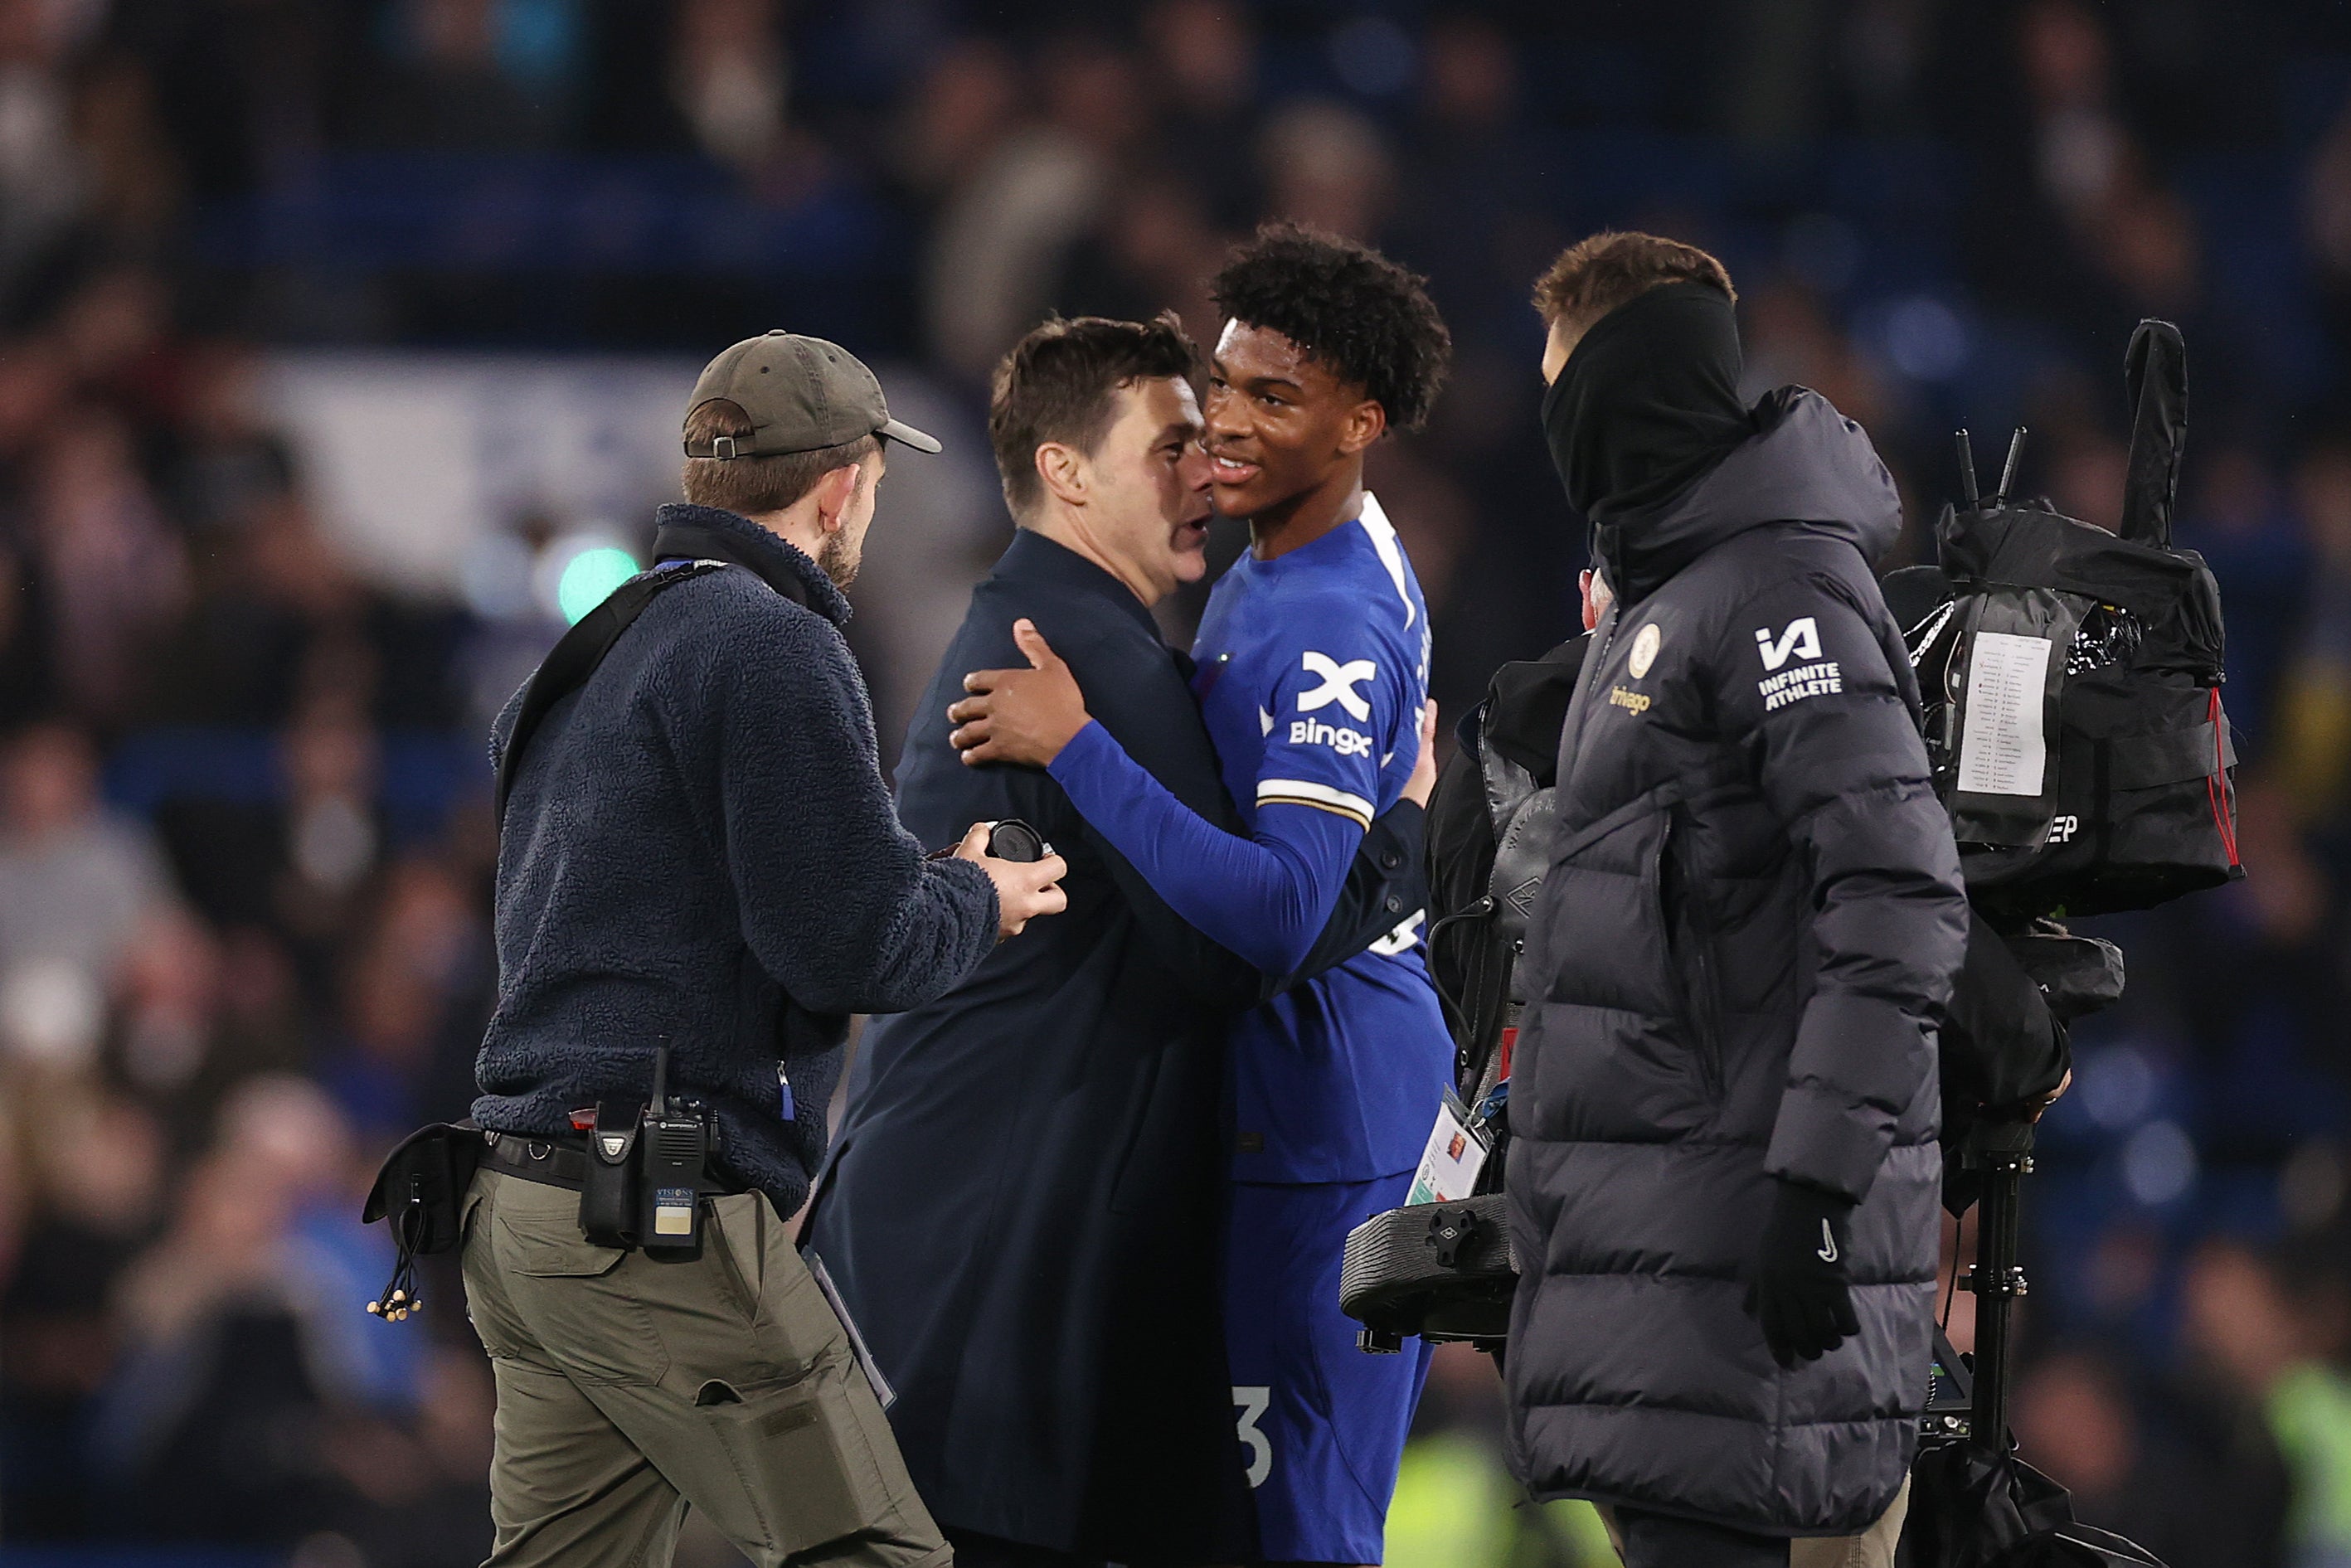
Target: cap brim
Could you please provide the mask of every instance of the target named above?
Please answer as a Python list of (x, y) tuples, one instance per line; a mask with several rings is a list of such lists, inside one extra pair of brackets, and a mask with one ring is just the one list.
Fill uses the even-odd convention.
[(935, 438), (900, 421), (892, 419), (876, 433), (882, 436), (906, 445), (919, 452), (935, 455), (943, 452), (942, 444)]

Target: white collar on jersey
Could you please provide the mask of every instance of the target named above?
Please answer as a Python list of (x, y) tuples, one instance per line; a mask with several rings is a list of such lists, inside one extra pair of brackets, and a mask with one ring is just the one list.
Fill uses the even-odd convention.
[(1417, 612), (1407, 584), (1407, 573), (1402, 548), (1395, 530), (1374, 496), (1366, 490), (1359, 520), (1386, 569), (1405, 608), (1407, 630), (1414, 624)]

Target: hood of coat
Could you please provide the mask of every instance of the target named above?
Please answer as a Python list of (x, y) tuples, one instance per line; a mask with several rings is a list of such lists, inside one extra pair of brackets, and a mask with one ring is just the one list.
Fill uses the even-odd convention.
[(1619, 514), (1594, 527), (1596, 555), (1621, 606), (1637, 604), (1708, 550), (1751, 528), (1777, 522), (1805, 522), (1849, 541), (1872, 567), (1894, 543), (1901, 523), (1900, 501), (1891, 476), (1863, 429), (1815, 392), (1791, 385), (1765, 396), (1752, 410), (1757, 429), (1687, 490), (1653, 507)]

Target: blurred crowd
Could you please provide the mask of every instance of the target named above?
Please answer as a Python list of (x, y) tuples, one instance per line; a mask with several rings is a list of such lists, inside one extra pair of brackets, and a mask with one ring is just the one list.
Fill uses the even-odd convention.
[[(1531, 279), (1559, 246), (1600, 225), (1643, 225), (1715, 249), (1740, 284), (1751, 390), (1804, 382), (1869, 426), (1908, 499), (1914, 559), (1956, 483), (1949, 432), (1970, 423), (1988, 467), (2011, 424), (2031, 426), (2021, 485), (2093, 523), (2120, 510), (2122, 343), (2142, 314), (2183, 324), (2195, 400), (2179, 541), (2204, 551), (2223, 585), (2247, 882), (2100, 928), (2130, 956), (2130, 997), (2077, 1031), (2078, 1082), (2048, 1123), (2026, 1200), (2032, 1292), (2015, 1415), (2027, 1456), (2075, 1490), (2084, 1517), (2139, 1537), (2175, 1563), (2351, 1564), (2351, 17), (2316, 0), (1692, 0), (1678, 5), (1200, 0), (995, 7), (967, 0), (0, 0), (0, 1542), (202, 1542), (316, 1565), (470, 1564), (486, 1550), (489, 1382), (446, 1268), (427, 1272), (423, 1316), (396, 1329), (362, 1315), (390, 1261), (356, 1211), (375, 1159), (411, 1125), (462, 1114), (492, 988), (483, 714), (563, 622), (392, 593), (339, 553), (303, 463), (259, 391), (270, 352), (288, 345), (653, 350), (695, 357), (771, 324), (834, 336), (974, 410), (995, 357), (1043, 313), (1178, 311), (1204, 340), (1216, 327), (1200, 285), (1230, 237), (1277, 214), (1375, 241), (1427, 275), (1458, 345), (1453, 380), (1426, 434), (1381, 448), (1373, 476), (1430, 596), (1440, 703), (1458, 715), (1494, 667), (1569, 635), (1583, 547), (1538, 440)], [(1467, 1352), (1443, 1356), (1397, 1498), (1391, 1563), (1477, 1568), (1603, 1562), (1588, 1511), (1515, 1508), (1494, 1452), (1494, 1379)], [(483, 517), (531, 538), (568, 519)]]

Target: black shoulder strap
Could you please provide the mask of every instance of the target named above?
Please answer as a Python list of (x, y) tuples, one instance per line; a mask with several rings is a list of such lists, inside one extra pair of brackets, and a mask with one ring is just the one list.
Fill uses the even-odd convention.
[(501, 824), (520, 755), (557, 701), (586, 684), (612, 647), (654, 596), (673, 585), (723, 568), (726, 562), (697, 559), (643, 574), (621, 585), (566, 632), (531, 676), (512, 729), (501, 751), (496, 775), (495, 810)]

